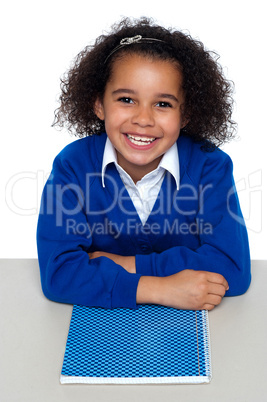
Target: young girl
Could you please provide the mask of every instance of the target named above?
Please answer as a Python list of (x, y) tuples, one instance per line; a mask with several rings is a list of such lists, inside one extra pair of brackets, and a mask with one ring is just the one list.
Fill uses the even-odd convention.
[(233, 137), (231, 85), (225, 79), (219, 65), (201, 43), (180, 32), (154, 25), (153, 21), (143, 18), (136, 21), (125, 19), (118, 24), (109, 35), (98, 37), (94, 46), (85, 48), (77, 57), (74, 65), (62, 81), (61, 105), (57, 111), (55, 125), (64, 126), (82, 138), (68, 145), (55, 159), (52, 172), (44, 189), (37, 231), (38, 254), (43, 292), (50, 299), (59, 302), (109, 308), (122, 307), (136, 308), (139, 303), (152, 303), (184, 309), (213, 309), (226, 296), (240, 295), (248, 289), (250, 282), (250, 260), (247, 234), (234, 185), (231, 159), (217, 146)]

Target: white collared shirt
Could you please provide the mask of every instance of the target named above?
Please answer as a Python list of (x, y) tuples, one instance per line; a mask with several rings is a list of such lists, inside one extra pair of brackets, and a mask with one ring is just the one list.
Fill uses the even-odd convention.
[(162, 184), (167, 169), (171, 173), (175, 180), (178, 191), (179, 187), (180, 178), (179, 167), (179, 160), (177, 147), (176, 143), (164, 154), (157, 168), (147, 174), (139, 181), (135, 184), (130, 176), (117, 162), (117, 157), (116, 152), (109, 138), (107, 138), (103, 157), (102, 170), (102, 184), (105, 188), (105, 174), (106, 168), (109, 163), (114, 163), (127, 190), (143, 225), (144, 225), (153, 208)]

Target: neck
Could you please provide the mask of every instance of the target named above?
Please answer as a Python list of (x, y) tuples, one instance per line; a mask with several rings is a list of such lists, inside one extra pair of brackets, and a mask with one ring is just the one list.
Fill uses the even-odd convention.
[(138, 165), (126, 163), (122, 163), (125, 161), (119, 159), (121, 159), (119, 154), (117, 154), (117, 161), (120, 166), (127, 172), (132, 179), (135, 184), (143, 178), (144, 176), (157, 168), (162, 158), (162, 156), (161, 156), (147, 165)]

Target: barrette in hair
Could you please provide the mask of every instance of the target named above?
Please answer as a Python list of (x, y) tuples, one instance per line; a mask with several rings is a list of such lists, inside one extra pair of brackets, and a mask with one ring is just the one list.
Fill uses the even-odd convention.
[(120, 45), (127, 45), (138, 42), (142, 39), (142, 36), (141, 35), (137, 35), (133, 37), (128, 37), (124, 38), (120, 41)]
[(159, 39), (153, 38), (144, 38), (140, 35), (137, 35), (133, 37), (128, 37), (121, 39), (120, 44), (112, 50), (105, 60), (104, 63), (105, 64), (112, 54), (113, 54), (118, 50), (128, 45), (130, 45), (136, 43), (151, 43), (154, 41), (159, 42), (163, 42), (164, 44), (164, 41)]

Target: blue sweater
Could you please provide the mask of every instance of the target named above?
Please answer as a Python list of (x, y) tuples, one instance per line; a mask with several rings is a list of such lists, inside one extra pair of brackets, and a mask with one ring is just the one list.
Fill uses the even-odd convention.
[[(212, 152), (204, 152), (200, 145), (183, 136), (178, 139), (178, 146), (180, 170), (180, 187), (177, 191), (173, 177), (167, 173), (152, 211), (144, 227), (123, 184), (114, 164), (108, 165), (105, 176), (105, 188), (102, 184), (101, 170), (106, 134), (88, 137), (75, 141), (64, 148), (54, 161), (52, 171), (43, 192), (37, 231), (38, 254), (43, 292), (49, 299), (59, 302), (109, 308), (122, 307), (136, 308), (136, 290), (141, 276), (167, 276), (185, 269), (204, 270), (222, 274), (230, 284), (226, 296), (240, 295), (248, 289), (250, 282), (250, 259), (247, 233), (235, 188), (232, 172), (232, 162), (228, 155), (218, 149)], [(99, 250), (127, 256), (136, 255), (136, 274), (131, 274), (105, 256), (90, 260), (88, 253)]]

